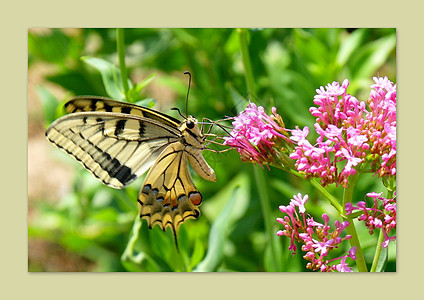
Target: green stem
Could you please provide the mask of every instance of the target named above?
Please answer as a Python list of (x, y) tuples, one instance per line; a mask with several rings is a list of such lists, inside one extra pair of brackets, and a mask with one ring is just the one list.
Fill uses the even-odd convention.
[[(278, 261), (276, 245), (274, 244), (276, 234), (272, 230), (272, 220), (271, 208), (269, 198), (268, 191), (265, 179), (261, 169), (257, 167), (255, 169), (255, 177), (259, 192), (259, 196), (260, 200), (265, 224), (265, 228), (269, 242), (271, 253), (271, 264), (276, 268), (272, 271), (278, 271), (280, 268)], [(237, 29), (239, 36), (240, 45), (242, 57), (243, 64), (245, 71), (245, 78), (248, 90), (250, 97), (254, 97), (256, 94), (255, 82), (253, 76), (248, 49), (247, 34), (248, 33), (247, 29)]]
[(340, 204), (335, 197), (328, 192), (316, 179), (311, 179), (310, 181), (313, 186), (318, 190), (319, 190), (324, 197), (327, 198), (332, 205), (340, 214), (343, 213), (343, 206), (341, 205)]
[(382, 248), (382, 244), (384, 240), (384, 235), (382, 229), (380, 229), (380, 231), (376, 248), (370, 272), (375, 272), (377, 268), (379, 260), (381, 253)]
[[(313, 186), (328, 200), (337, 211), (341, 214), (343, 213), (343, 206), (338, 202), (336, 198), (327, 191), (316, 179), (312, 178), (310, 181)], [(289, 172), (294, 175), (300, 178), (304, 179), (304, 176), (298, 172), (290, 168)]]
[(251, 66), (249, 53), (248, 48), (247, 36), (248, 32), (246, 28), (238, 28), (237, 31), (239, 35), (239, 39), (242, 57), (243, 64), (245, 72), (245, 78), (249, 94), (249, 96), (253, 98), (253, 100), (255, 100), (256, 94), (255, 82), (253, 76), (252, 68)]
[(125, 50), (124, 33), (124, 29), (122, 28), (117, 28), (117, 48), (119, 60), (119, 64), (121, 76), (121, 80), (124, 91), (125, 96), (127, 99), (129, 88), (127, 71), (125, 63)]
[(256, 182), (258, 188), (260, 201), (261, 203), (262, 211), (264, 218), (265, 228), (267, 235), (271, 252), (271, 260), (272, 266), (275, 266), (275, 269), (270, 271), (279, 271), (280, 267), (278, 262), (277, 251), (276, 247), (274, 243), (275, 237), (276, 236), (272, 229), (272, 221), (273, 221), (268, 191), (266, 182), (263, 173), (262, 169), (255, 165), (254, 171)]
[(357, 178), (357, 174), (349, 179), (349, 187), (344, 190), (343, 199), (343, 211), (342, 218), (351, 224), (345, 229), (347, 233), (353, 237), (349, 240), (352, 247), (357, 247), (356, 254), (357, 259), (356, 260), (357, 267), (359, 272), (367, 272), (367, 268), (365, 260), (356, 230), (354, 223), (354, 220), (350, 217), (346, 215), (345, 206), (347, 202), (352, 202), (353, 193)]

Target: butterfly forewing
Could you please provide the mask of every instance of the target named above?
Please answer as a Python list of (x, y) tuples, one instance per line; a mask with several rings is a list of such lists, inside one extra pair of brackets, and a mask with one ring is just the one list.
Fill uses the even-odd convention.
[(179, 132), (177, 129), (165, 126), (154, 120), (141, 117), (114, 113), (92, 112), (82, 112), (67, 115), (55, 121), (46, 131), (47, 138), (53, 143), (77, 159), (87, 169), (91, 172), (105, 184), (117, 188), (121, 188), (126, 185), (145, 172), (153, 163), (168, 143), (177, 141)]
[(189, 117), (182, 123), (176, 119), (156, 111), (130, 104), (99, 97), (83, 96), (68, 101), (65, 105), (65, 109), (69, 114), (53, 122), (46, 131), (47, 138), (54, 144), (74, 157), (88, 170), (105, 184), (115, 188), (122, 188), (149, 169), (139, 196), (140, 217), (146, 219), (150, 227), (157, 224), (164, 230), (170, 226), (175, 235), (179, 227), (185, 220), (196, 218), (200, 215), (198, 207), (201, 203), (202, 197), (193, 182), (188, 169), (188, 161), (199, 175), (208, 180), (215, 181), (215, 173), (202, 156), (204, 138), (197, 125), (197, 119)]
[(165, 125), (176, 128), (180, 125), (180, 121), (172, 117), (152, 109), (148, 109), (134, 104), (118, 101), (117, 101), (102, 97), (84, 96), (79, 96), (67, 102), (64, 106), (67, 113), (72, 113), (86, 111), (94, 111), (111, 112), (127, 114), (139, 116), (155, 120)]

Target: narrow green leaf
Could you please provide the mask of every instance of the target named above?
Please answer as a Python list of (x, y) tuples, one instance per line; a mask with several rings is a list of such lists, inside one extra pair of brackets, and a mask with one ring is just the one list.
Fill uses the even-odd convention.
[(157, 272), (161, 271), (159, 267), (151, 257), (145, 253), (139, 252), (141, 253), (133, 254), (132, 256), (128, 256), (122, 257), (121, 262), (123, 266), (127, 271), (132, 272), (147, 272), (145, 271)]
[(382, 247), (379, 260), (376, 268), (376, 272), (384, 272), (385, 269), (387, 264), (388, 258), (388, 248), (384, 248)]
[(128, 93), (130, 97), (133, 101), (138, 101), (136, 100), (140, 99), (140, 94), (143, 89), (152, 81), (155, 76), (155, 74), (152, 74), (140, 82), (130, 89)]
[(136, 86), (134, 88), (135, 91), (139, 93), (140, 92), (153, 80), (156, 75), (154, 74), (152, 74), (140, 82), (136, 84)]
[(175, 36), (178, 40), (184, 44), (189, 45), (194, 48), (197, 48), (198, 46), (198, 39), (193, 35), (189, 33), (187, 29), (179, 28), (173, 28), (169, 29)]
[(194, 248), (191, 256), (191, 260), (190, 264), (191, 268), (194, 268), (201, 260), (204, 256), (205, 252), (205, 248), (202, 243), (201, 240), (197, 239), (196, 239), (194, 244)]
[(337, 55), (337, 59), (336, 60), (338, 65), (341, 66), (345, 65), (347, 61), (350, 57), (360, 46), (365, 34), (365, 29), (357, 29), (346, 38), (341, 45)]
[(235, 197), (239, 188), (237, 187), (233, 192), (232, 196), (226, 206), (221, 213), (218, 218), (213, 224), (211, 228), (209, 239), (209, 249), (205, 258), (194, 270), (198, 272), (208, 272), (215, 271), (220, 263), (224, 255), (224, 246), (226, 237), (228, 234), (227, 230), (230, 224), (230, 216), (234, 205)]
[(129, 271), (160, 271), (160, 267), (156, 263), (150, 256), (143, 252), (137, 252), (135, 249), (135, 245), (139, 236), (140, 229), (142, 226), (142, 221), (137, 214), (134, 222), (133, 227), (125, 250), (121, 257), (121, 262), (125, 269)]
[(363, 55), (358, 68), (356, 72), (355, 77), (359, 78), (363, 78), (371, 76), (376, 74), (375, 73), (386, 61), (391, 51), (395, 50), (396, 44), (396, 35), (394, 34), (380, 39), (371, 44), (370, 47), (366, 48), (366, 52)]
[[(249, 200), (249, 182), (246, 174), (242, 173), (229, 183), (228, 187), (224, 188), (224, 192), (228, 195), (222, 198), (226, 201), (225, 207), (221, 211), (219, 215), (213, 223), (210, 231), (208, 252), (202, 262), (193, 270), (199, 272), (209, 272), (217, 270), (224, 256), (225, 245), (232, 226), (246, 211)], [(230, 190), (230, 194), (226, 192)]]

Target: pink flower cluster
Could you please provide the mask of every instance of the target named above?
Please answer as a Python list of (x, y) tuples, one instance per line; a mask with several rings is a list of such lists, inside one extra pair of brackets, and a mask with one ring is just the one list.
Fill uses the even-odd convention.
[[(307, 252), (303, 257), (308, 261), (307, 268), (313, 270), (319, 270), (323, 272), (337, 271), (342, 272), (352, 272), (351, 268), (347, 265), (346, 260), (348, 257), (354, 260), (356, 259), (356, 247), (351, 248), (347, 255), (328, 260), (326, 257), (330, 251), (337, 248), (340, 243), (351, 238), (348, 234), (344, 237), (340, 236), (342, 232), (349, 224), (347, 221), (343, 222), (335, 221), (335, 229), (330, 233), (329, 218), (327, 214), (322, 214), (325, 224), (317, 223), (311, 216), (307, 217), (305, 205), (308, 199), (308, 194), (303, 197), (300, 193), (295, 195), (288, 206), (279, 206), (280, 211), (288, 215), (283, 218), (277, 218), (277, 222), (283, 225), (284, 229), (277, 232), (277, 236), (286, 236), (290, 238), (291, 242), (288, 250), (295, 254), (297, 249), (295, 241), (303, 244), (301, 250)], [(340, 264), (329, 264), (340, 259)]]
[(224, 137), (224, 144), (233, 147), (239, 152), (242, 161), (262, 164), (280, 163), (281, 159), (280, 154), (282, 142), (291, 142), (287, 136), (288, 135), (283, 122), (281, 116), (276, 113), (276, 107), (272, 108), (272, 115), (268, 116), (264, 111), (262, 106), (257, 107), (254, 103), (250, 102), (246, 109), (237, 116), (233, 118), (233, 129), (230, 134), (230, 136)]
[(371, 208), (366, 207), (366, 203), (363, 201), (358, 202), (357, 206), (353, 206), (351, 203), (347, 203), (345, 207), (346, 209), (346, 215), (350, 215), (354, 210), (363, 211), (363, 214), (357, 219), (365, 222), (366, 227), (369, 229), (369, 233), (372, 235), (376, 227), (382, 229), (384, 236), (384, 241), (381, 245), (385, 248), (387, 247), (390, 241), (396, 240), (396, 236), (389, 237), (389, 233), (393, 230), (396, 231), (396, 198), (388, 199), (381, 197), (381, 193), (377, 193), (373, 192), (366, 195), (374, 200), (374, 204)]
[(396, 176), (396, 87), (387, 77), (381, 78), (374, 77), (375, 84), (371, 85), (372, 90), (367, 104), (346, 93), (350, 81), (346, 80), (340, 85), (338, 81), (316, 90), (317, 94), (314, 98), (314, 103), (318, 106), (310, 108), (311, 114), (316, 117), (315, 130), (319, 135), (314, 146), (306, 139), (309, 133), (309, 128), (292, 130), (291, 138), (297, 145), (290, 157), (296, 161), (295, 165), (298, 170), (303, 172), (307, 178), (315, 177), (320, 178), (323, 185), (334, 183), (347, 187), (349, 176), (356, 174), (358, 168), (369, 164), (372, 171), (381, 177)]

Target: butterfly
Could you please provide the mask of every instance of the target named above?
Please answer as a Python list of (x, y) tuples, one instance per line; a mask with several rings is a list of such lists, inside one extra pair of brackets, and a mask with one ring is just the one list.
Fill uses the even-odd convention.
[(124, 187), (149, 170), (146, 176), (138, 197), (139, 214), (141, 218), (146, 219), (150, 228), (157, 224), (163, 231), (170, 227), (176, 239), (176, 231), (186, 220), (199, 218), (200, 212), (199, 207), (202, 202), (202, 196), (195, 186), (189, 171), (188, 162), (199, 176), (210, 181), (216, 181), (216, 175), (202, 155), (205, 145), (207, 134), (203, 134), (197, 120), (192, 116), (188, 116), (181, 122), (177, 119), (157, 111), (132, 104), (100, 97), (81, 96), (71, 99), (63, 105), (68, 114), (54, 121), (46, 130), (46, 136), (49, 141), (72, 156), (105, 185), (119, 189)]

